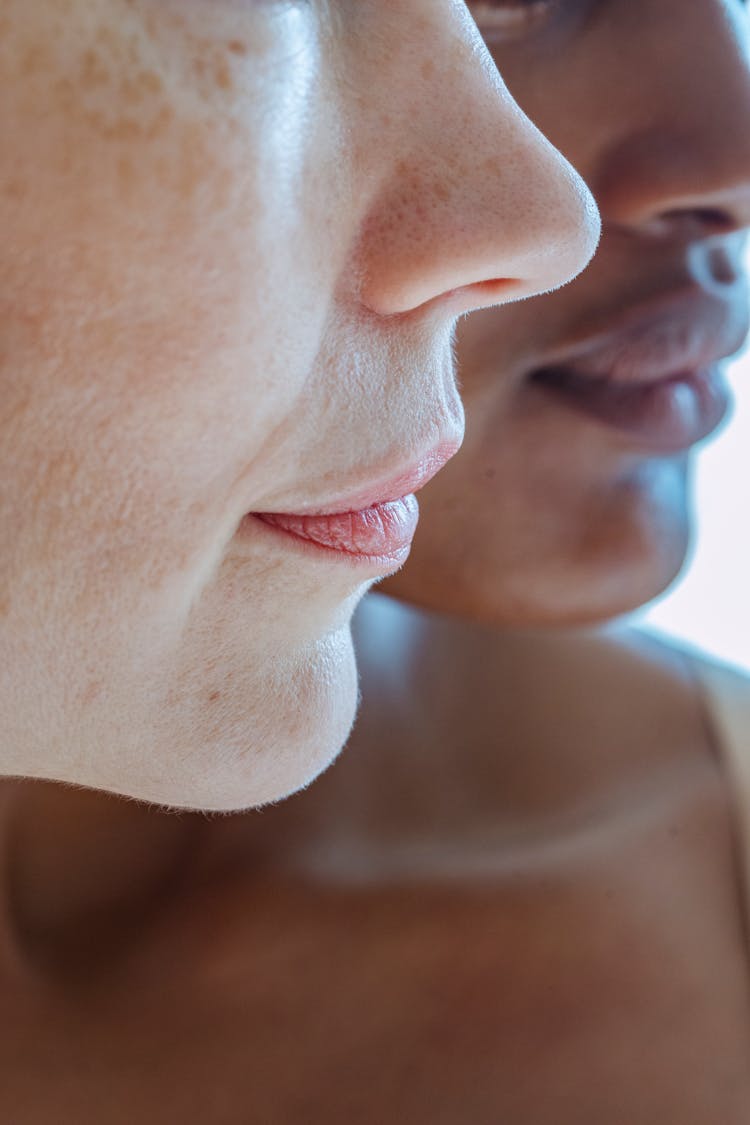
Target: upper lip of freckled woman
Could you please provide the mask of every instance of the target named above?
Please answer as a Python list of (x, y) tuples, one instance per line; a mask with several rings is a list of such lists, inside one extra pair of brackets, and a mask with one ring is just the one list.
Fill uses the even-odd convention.
[[(285, 507), (282, 513), (303, 516), (319, 516), (352, 513), (372, 508), (402, 499), (426, 485), (458, 450), (461, 444), (460, 438), (446, 438), (411, 462), (400, 471), (385, 478), (381, 478), (374, 483), (353, 483), (345, 492), (337, 490), (335, 497), (293, 508)], [(256, 515), (281, 514), (279, 509), (254, 509)]]
[(737, 352), (747, 336), (750, 326), (749, 313), (744, 287), (738, 286), (728, 299), (700, 290), (673, 292), (618, 312), (609, 322), (600, 323), (586, 334), (582, 334), (549, 352), (534, 370), (569, 369), (580, 376), (626, 384), (647, 384), (671, 378), (680, 373), (706, 369)]

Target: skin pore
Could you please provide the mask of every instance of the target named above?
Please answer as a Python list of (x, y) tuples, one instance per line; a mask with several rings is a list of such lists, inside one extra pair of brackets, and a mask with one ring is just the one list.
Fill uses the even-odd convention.
[(0, 556), (0, 709), (3, 725), (0, 772), (81, 783), (175, 806), (238, 809), (281, 797), (312, 779), (339, 752), (357, 703), (349, 620), (358, 599), (394, 564), (371, 559), (359, 566), (275, 534), (257, 515), (346, 512), (352, 494), (392, 502), (388, 482), (456, 449), (463, 425), (451, 358), (451, 331), (460, 313), (559, 285), (586, 264), (598, 235), (597, 217), (583, 183), (513, 104), (463, 5), (455, 0), (367, 1), (355, 7), (316, 0), (41, 0), (0, 4), (0, 127), (4, 156), (0, 182), (0, 223), (5, 234), (0, 276), (0, 522), (5, 530)]

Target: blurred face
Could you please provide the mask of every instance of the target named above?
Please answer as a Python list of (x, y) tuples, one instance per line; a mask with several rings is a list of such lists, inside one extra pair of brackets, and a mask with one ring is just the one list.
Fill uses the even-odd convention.
[(592, 622), (631, 609), (661, 592), (682, 565), (688, 537), (688, 478), (692, 449), (717, 426), (728, 407), (720, 360), (739, 348), (747, 329), (747, 297), (741, 262), (745, 226), (750, 220), (750, 76), (748, 72), (746, 11), (740, 0), (486, 0), (471, 7), (514, 96), (591, 185), (602, 215), (603, 237), (593, 264), (570, 287), (511, 308), (486, 310), (463, 321), (459, 331), (459, 365), (467, 414), (467, 439), (457, 459), (423, 495), (420, 531), (410, 563), (388, 589), (421, 604), (510, 625)]
[(250, 0), (0, 0), (0, 228), (0, 521), (1, 771), (65, 779), (177, 805), (235, 808), (279, 797), (310, 779), (340, 747), (351, 722), (356, 692), (348, 617), (367, 585), (403, 562), (415, 527), (413, 491), (455, 451), (463, 429), (450, 352), (452, 326), (461, 312), (556, 286), (583, 268), (597, 236), (597, 218), (583, 184), (513, 105), (459, 0)]

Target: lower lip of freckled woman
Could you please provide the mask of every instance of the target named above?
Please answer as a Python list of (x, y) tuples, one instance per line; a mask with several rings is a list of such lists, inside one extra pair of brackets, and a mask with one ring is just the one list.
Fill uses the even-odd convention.
[(580, 375), (571, 370), (549, 369), (535, 373), (533, 380), (534, 385), (555, 396), (561, 403), (609, 426), (650, 451), (661, 454), (683, 452), (710, 435), (724, 419), (730, 405), (730, 392), (721, 370), (716, 366), (701, 371), (681, 372), (667, 378), (641, 383), (621, 383), (605, 378)]
[(286, 540), (288, 544), (352, 564), (368, 564), (378, 570), (386, 573), (401, 566), (408, 556), (418, 521), (419, 509), (416, 497), (412, 493), (397, 500), (375, 505), (364, 510), (327, 514), (293, 514), (255, 513), (250, 517)]

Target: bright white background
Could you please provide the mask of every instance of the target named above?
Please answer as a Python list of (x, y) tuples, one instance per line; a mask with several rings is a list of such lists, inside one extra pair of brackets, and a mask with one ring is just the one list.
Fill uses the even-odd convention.
[(675, 635), (720, 657), (750, 669), (750, 354), (745, 353), (729, 370), (736, 397), (735, 413), (727, 428), (699, 453), (696, 494), (697, 532), (693, 558), (685, 575), (664, 598), (650, 606), (645, 615), (645, 623)]

